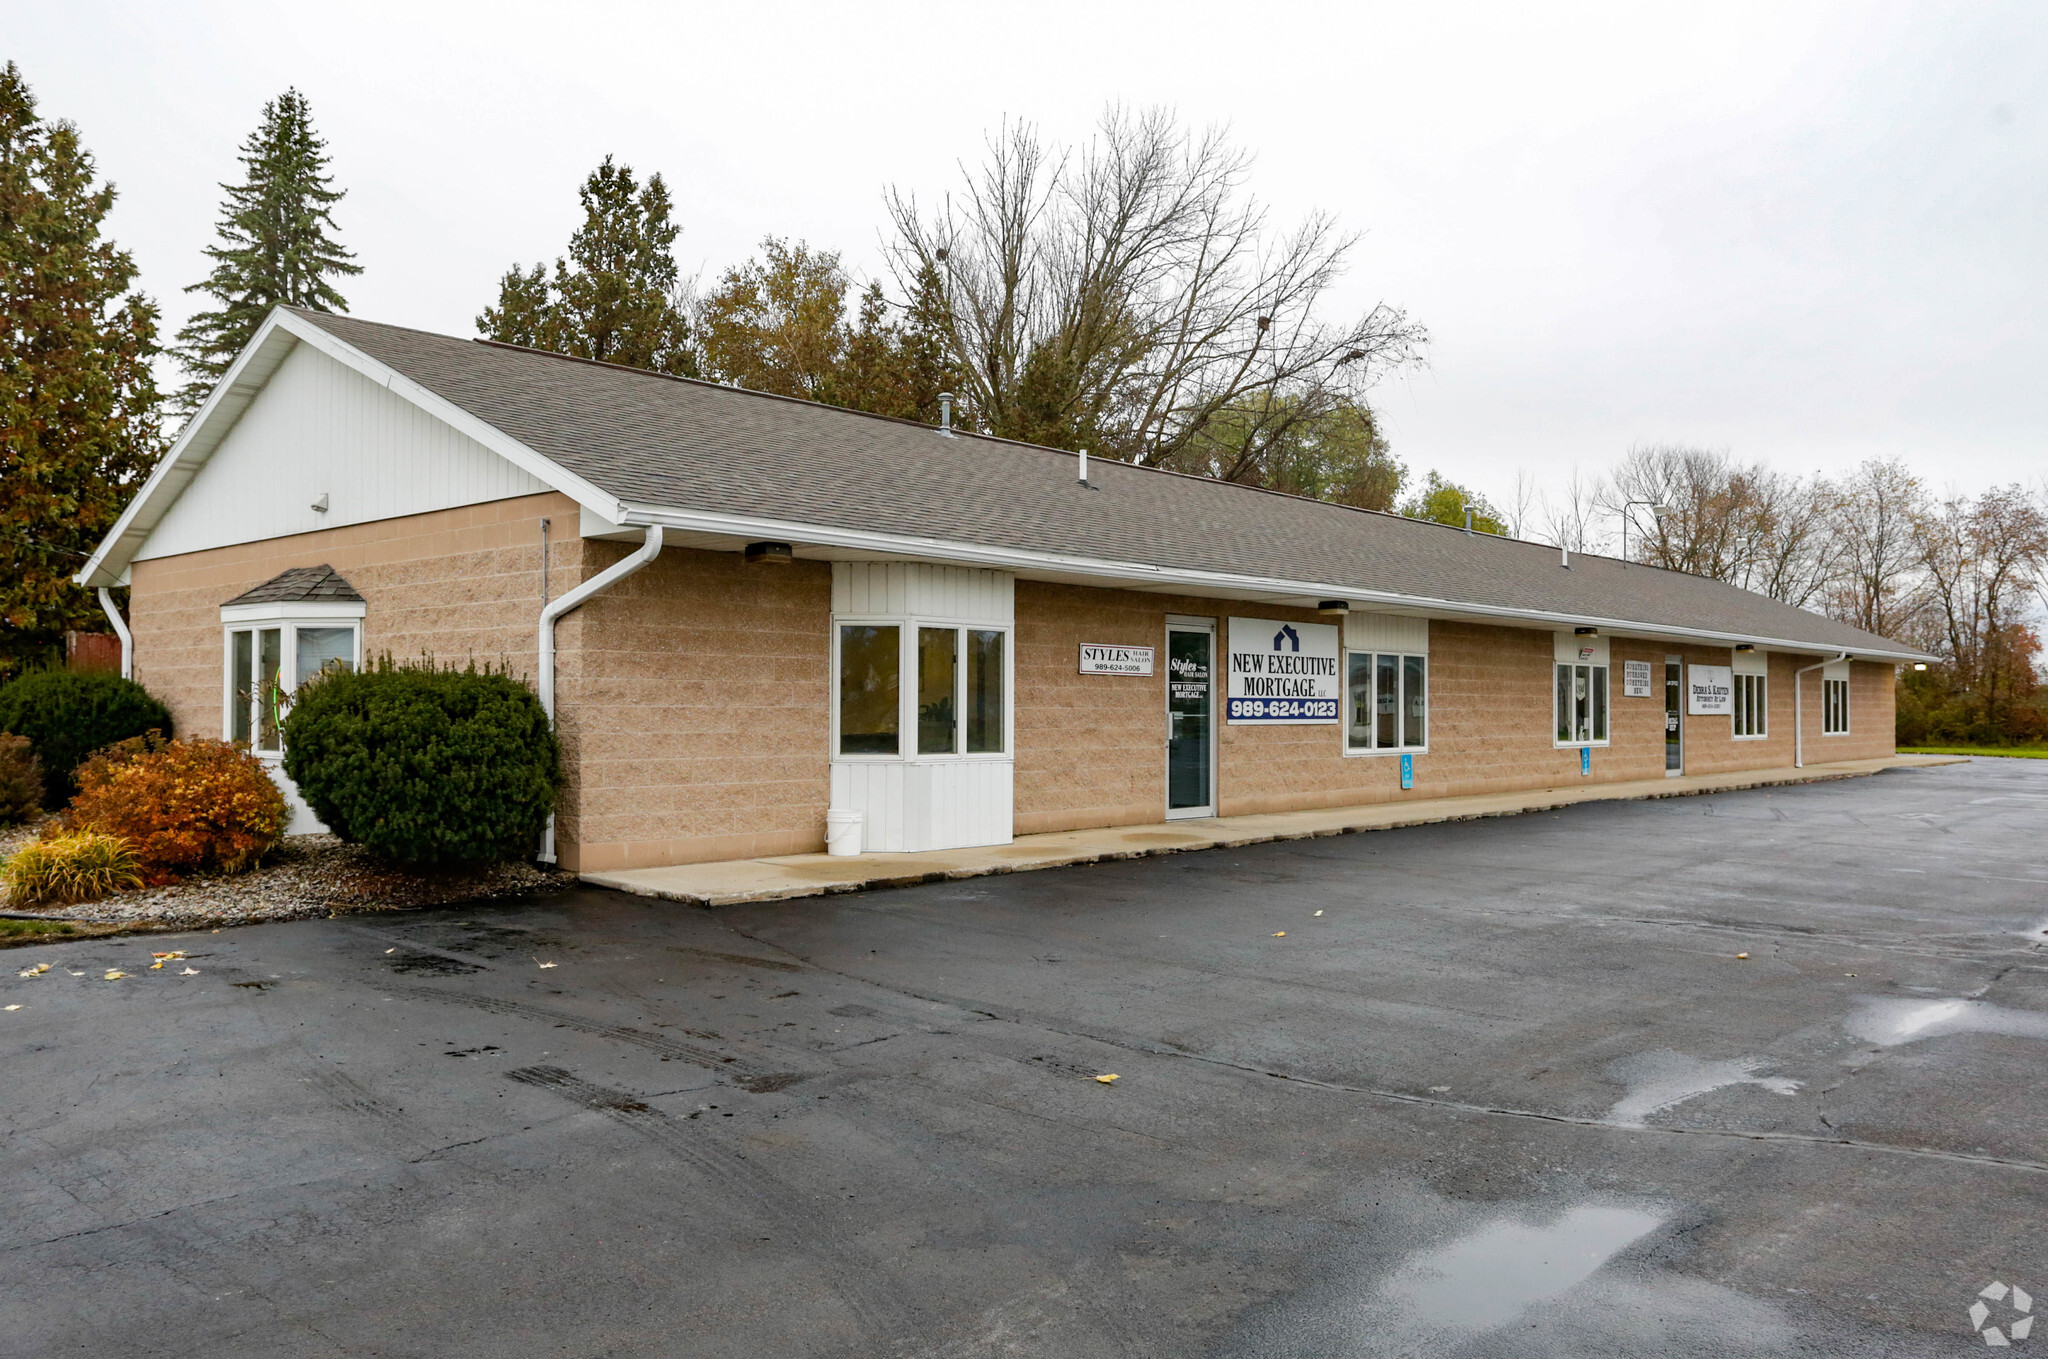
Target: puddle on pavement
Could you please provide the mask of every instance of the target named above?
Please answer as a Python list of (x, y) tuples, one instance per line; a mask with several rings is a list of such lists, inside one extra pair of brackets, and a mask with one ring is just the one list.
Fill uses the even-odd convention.
[(1558, 1211), (1497, 1212), (1476, 1219), (1440, 1200), (1421, 1216), (1464, 1218), (1466, 1228), (1436, 1245), (1389, 1257), (1385, 1234), (1405, 1235), (1398, 1211), (1350, 1247), (1336, 1246), (1321, 1255), (1301, 1289), (1245, 1312), (1209, 1359), (1392, 1359), (1453, 1355), (1479, 1359), (1555, 1359), (1560, 1356), (1657, 1354), (1664, 1359), (1718, 1359), (1785, 1354), (1795, 1348), (1795, 1331), (1780, 1308), (1727, 1287), (1656, 1268), (1622, 1267), (1615, 1259), (1655, 1238), (1672, 1213), (1653, 1204), (1582, 1201)]
[(1956, 998), (1917, 1000), (1858, 997), (1859, 1010), (1845, 1022), (1851, 1035), (1884, 1047), (1953, 1034), (1972, 1033), (2048, 1039), (2048, 1014), (2010, 1009), (1987, 1002)]
[(1490, 1330), (1512, 1321), (1533, 1304), (1557, 1296), (1585, 1281), (1616, 1254), (1660, 1225), (1660, 1216), (1637, 1208), (1582, 1206), (1572, 1208), (1545, 1227), (1510, 1218), (1496, 1219), (1472, 1233), (1406, 1261), (1387, 1281), (1383, 1296), (1412, 1322), (1429, 1329)]
[(1682, 1102), (1732, 1085), (1753, 1084), (1780, 1095), (1790, 1095), (1800, 1088), (1801, 1082), (1760, 1072), (1766, 1064), (1762, 1059), (1748, 1057), (1714, 1061), (1697, 1058), (1668, 1049), (1631, 1056), (1609, 1065), (1606, 1074), (1626, 1085), (1629, 1091), (1607, 1114), (1612, 1121), (1637, 1126)]
[(1667, 1296), (1670, 1284), (1661, 1275), (1602, 1271), (1617, 1255), (1659, 1229), (1667, 1213), (1629, 1204), (1580, 1203), (1547, 1215), (1498, 1213), (1479, 1219), (1442, 1243), (1389, 1259), (1368, 1239), (1350, 1259), (1334, 1260), (1300, 1291), (1248, 1312), (1214, 1355), (1216, 1359), (1367, 1359), (1406, 1356), (1508, 1352), (1558, 1353), (1609, 1352), (1600, 1342), (1615, 1317), (1634, 1327), (1643, 1315), (1740, 1311), (1739, 1301), (1713, 1285), (1698, 1285), (1714, 1295), (1705, 1306)]

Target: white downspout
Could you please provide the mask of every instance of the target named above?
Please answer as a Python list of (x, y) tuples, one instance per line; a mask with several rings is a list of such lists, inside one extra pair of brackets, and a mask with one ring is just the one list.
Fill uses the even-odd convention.
[(1832, 660), (1822, 661), (1810, 666), (1795, 670), (1795, 768), (1804, 768), (1803, 751), (1803, 675), (1849, 659), (1850, 653), (1845, 650)]
[[(663, 543), (663, 529), (659, 524), (647, 527), (644, 543), (638, 550), (566, 594), (546, 604), (539, 616), (539, 697), (551, 727), (555, 725), (556, 702), (555, 689), (556, 665), (555, 626), (559, 618), (579, 607), (591, 597), (644, 567), (659, 556)], [(555, 863), (555, 815), (551, 810), (547, 817), (538, 858), (543, 863)]]
[(108, 587), (97, 587), (97, 596), (103, 610), (115, 630), (121, 645), (121, 677), (130, 681), (133, 677), (133, 642), (131, 632), (121, 615)]

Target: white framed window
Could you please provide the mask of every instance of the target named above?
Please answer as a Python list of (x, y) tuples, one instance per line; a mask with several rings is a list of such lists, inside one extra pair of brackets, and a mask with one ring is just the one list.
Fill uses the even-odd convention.
[(1589, 661), (1557, 662), (1554, 672), (1554, 745), (1559, 746), (1609, 745), (1609, 665)]
[(1822, 685), (1823, 711), (1823, 735), (1846, 735), (1850, 733), (1850, 684), (1847, 678), (1824, 677)]
[(1733, 736), (1737, 739), (1760, 739), (1768, 735), (1768, 679), (1764, 674), (1740, 673), (1733, 676)]
[(1396, 652), (1346, 651), (1345, 754), (1427, 750), (1428, 739), (1428, 656)]
[(362, 602), (300, 602), (223, 606), (223, 737), (265, 755), (282, 754), (281, 725), (292, 695), (300, 685), (331, 666), (352, 669), (361, 665)]
[(927, 760), (1008, 758), (1011, 739), (1012, 628), (1008, 625), (906, 616), (855, 618), (834, 618), (832, 649), (833, 678), (832, 747), (834, 760)]

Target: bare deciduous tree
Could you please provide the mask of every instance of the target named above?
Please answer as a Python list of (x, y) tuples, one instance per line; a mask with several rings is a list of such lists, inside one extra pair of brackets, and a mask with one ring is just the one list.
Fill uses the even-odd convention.
[(1925, 602), (1918, 577), (1920, 551), (1915, 528), (1927, 510), (1927, 494), (1921, 482), (1896, 459), (1866, 461), (1839, 487), (1833, 526), (1837, 547), (1837, 570), (1827, 592), (1827, 609), (1833, 616), (1881, 636), (1906, 636), (1917, 630), (1913, 625)]
[(1290, 460), (1271, 451), (1302, 440), (1305, 425), (1351, 418), (1380, 374), (1418, 360), (1427, 336), (1399, 310), (1382, 304), (1349, 324), (1330, 324), (1318, 311), (1356, 241), (1319, 213), (1287, 231), (1273, 230), (1266, 207), (1246, 191), (1251, 160), (1219, 131), (1189, 132), (1164, 110), (1133, 114), (1112, 107), (1087, 146), (1066, 152), (1047, 147), (1029, 124), (1007, 125), (989, 140), (985, 163), (968, 171), (961, 194), (929, 212), (901, 189), (886, 196), (897, 237), (889, 250), (899, 286), (933, 268), (946, 280), (953, 358), (965, 371), (978, 427), (1002, 435), (1254, 483)]
[[(1615, 470), (1604, 507), (1613, 515), (1629, 514), (1631, 554), (1635, 559), (1732, 583), (1802, 607), (1820, 598), (1834, 572), (1837, 548), (1831, 528), (1836, 492), (1823, 478), (1800, 478), (1757, 463), (1740, 464), (1728, 452), (1681, 445), (1651, 445), (1632, 448)], [(1668, 506), (1667, 514), (1655, 515), (1648, 507)]]
[(1610, 545), (1603, 509), (1609, 490), (1607, 482), (1598, 475), (1588, 476), (1575, 464), (1554, 497), (1546, 492), (1539, 497), (1543, 534), (1551, 542), (1575, 553), (1604, 552)]
[(1953, 495), (1920, 518), (1916, 537), (1939, 632), (1935, 643), (1953, 667), (1955, 680), (1988, 728), (2002, 727), (2015, 690), (2027, 686), (2030, 676), (2014, 673), (2014, 657), (2032, 654), (2026, 640), (2014, 635), (2048, 559), (2048, 510), (2017, 484), (1988, 491), (1975, 500)]

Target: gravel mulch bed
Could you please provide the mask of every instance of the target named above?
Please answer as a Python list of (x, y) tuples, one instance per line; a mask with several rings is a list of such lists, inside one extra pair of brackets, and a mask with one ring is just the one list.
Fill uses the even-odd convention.
[[(235, 876), (199, 876), (167, 887), (130, 891), (96, 902), (33, 909), (0, 902), (9, 911), (96, 925), (146, 929), (257, 923), (363, 912), (398, 910), (512, 896), (574, 884), (573, 876), (521, 863), (504, 863), (480, 868), (426, 872), (400, 869), (330, 835), (288, 837), (256, 869)], [(35, 835), (35, 828), (14, 828), (0, 834), (0, 855), (9, 854)]]

